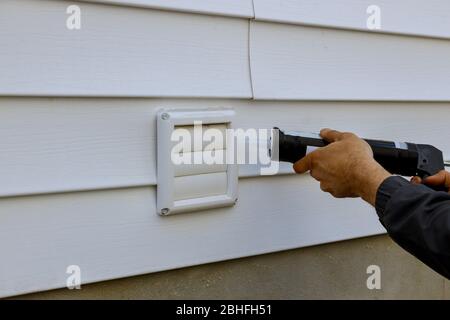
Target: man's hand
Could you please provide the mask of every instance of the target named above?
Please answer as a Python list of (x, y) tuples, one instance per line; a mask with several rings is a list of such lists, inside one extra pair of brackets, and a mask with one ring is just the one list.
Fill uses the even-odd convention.
[(422, 180), (421, 178), (416, 176), (411, 179), (411, 182), (416, 184), (420, 184), (422, 183), (431, 187), (444, 187), (448, 190), (450, 190), (450, 173), (445, 170), (441, 170), (440, 172), (432, 176), (430, 176)]
[(370, 146), (362, 139), (351, 133), (341, 132), (329, 129), (323, 129), (320, 133), (321, 137), (331, 144), (318, 149), (310, 153), (294, 164), (294, 170), (298, 173), (303, 173), (309, 170), (311, 176), (320, 182), (320, 187), (323, 191), (331, 193), (335, 197), (361, 197), (370, 204), (375, 205), (376, 194), (379, 186), (390, 174), (373, 159), (373, 153)]

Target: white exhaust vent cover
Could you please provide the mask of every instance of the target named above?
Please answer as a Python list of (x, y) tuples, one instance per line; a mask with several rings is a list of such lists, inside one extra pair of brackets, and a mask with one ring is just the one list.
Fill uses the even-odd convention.
[(157, 118), (157, 214), (164, 215), (222, 207), (234, 205), (237, 200), (238, 169), (234, 161), (227, 161), (227, 129), (230, 129), (235, 113), (232, 109), (175, 110), (170, 109), (158, 111)]

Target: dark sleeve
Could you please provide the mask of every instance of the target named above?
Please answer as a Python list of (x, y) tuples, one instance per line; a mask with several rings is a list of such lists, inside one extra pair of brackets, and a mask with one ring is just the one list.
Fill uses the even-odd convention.
[(450, 194), (433, 190), (423, 185), (414, 185), (400, 176), (394, 176), (386, 179), (379, 187), (376, 198), (376, 210), (383, 225), (387, 230), (392, 239), (409, 252), (433, 269), (445, 277), (450, 279)]

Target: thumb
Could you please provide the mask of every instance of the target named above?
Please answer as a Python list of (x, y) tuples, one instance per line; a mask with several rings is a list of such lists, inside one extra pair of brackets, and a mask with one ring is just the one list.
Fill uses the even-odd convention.
[(432, 186), (441, 186), (450, 187), (450, 173), (444, 170), (441, 170), (440, 172), (435, 175), (425, 178), (423, 182), (424, 184)]
[(307, 155), (296, 162), (294, 163), (293, 168), (295, 172), (299, 174), (304, 173), (311, 169), (311, 155), (312, 153), (307, 154)]
[(325, 128), (320, 131), (320, 136), (325, 140), (328, 142), (334, 142), (340, 140), (342, 137), (343, 133), (339, 131), (330, 129), (329, 128)]

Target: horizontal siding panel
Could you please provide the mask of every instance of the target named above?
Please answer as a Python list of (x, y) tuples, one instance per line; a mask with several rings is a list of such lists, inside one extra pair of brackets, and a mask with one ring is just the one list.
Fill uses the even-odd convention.
[[(63, 1), (3, 0), (0, 4), (0, 55), (0, 95), (41, 96), (115, 96), (234, 97), (248, 98), (252, 97), (248, 61), (248, 21), (239, 19), (115, 6)], [(82, 8), (81, 13), (82, 21), (80, 30), (70, 30), (66, 28), (66, 7), (70, 4), (79, 4)]]
[(81, 269), (82, 284), (218, 261), (376, 234), (384, 232), (373, 209), (360, 200), (350, 199), (337, 200), (320, 191), (317, 183), (308, 176), (247, 179), (240, 182), (238, 203), (235, 207), (210, 210), (205, 212), (161, 217), (155, 213), (155, 187), (14, 198), (0, 200), (0, 250), (2, 254), (2, 262), (0, 266), (0, 296), (8, 296), (66, 286), (67, 275), (66, 270), (69, 265), (78, 265)]
[(300, 24), (353, 29), (369, 31), (367, 27), (367, 18), (371, 15), (367, 13), (367, 8), (372, 5), (377, 5), (381, 11), (381, 29), (375, 31), (446, 38), (450, 38), (450, 3), (446, 0), (433, 0), (429, 1), (413, 0), (379, 0), (375, 2), (370, 0), (342, 0), (338, 1), (316, 0), (254, 0), (255, 18), (259, 20), (264, 20)]
[[(0, 196), (9, 196), (33, 194), (154, 185), (156, 184), (156, 112), (163, 107), (176, 108), (192, 108), (222, 106), (234, 106), (239, 113), (235, 124), (243, 128), (265, 126), (270, 129), (272, 124), (268, 123), (264, 116), (247, 109), (248, 103), (229, 100), (176, 100), (154, 99), (120, 99), (10, 98), (0, 98), (0, 136), (0, 150), (4, 150), (0, 154)], [(259, 167), (255, 165), (243, 165), (240, 169), (240, 177), (259, 176)], [(290, 165), (284, 165), (281, 173), (289, 173), (293, 170)]]
[[(448, 131), (448, 120), (450, 116), (450, 103), (340, 102), (300, 102), (191, 99), (187, 100), (159, 99), (19, 98), (5, 98), (0, 98), (0, 178), (0, 196), (6, 196), (112, 188), (156, 185), (156, 112), (161, 108), (202, 108), (218, 106), (235, 108), (236, 114), (234, 126), (238, 128), (269, 128), (276, 126), (288, 130), (318, 131), (321, 127), (334, 127), (341, 130), (354, 131), (365, 137), (434, 144), (450, 157), (450, 142), (447, 136), (441, 133)], [(259, 167), (255, 165), (241, 165), (240, 177), (249, 177), (259, 175)], [(288, 163), (282, 167), (281, 173), (292, 173), (292, 168)]]
[(253, 12), (252, 0), (228, 0), (224, 1), (218, 0), (83, 0), (81, 1), (128, 6), (135, 6), (147, 8), (182, 11), (199, 13), (212, 14), (250, 18), (254, 17)]
[(255, 99), (316, 100), (373, 100), (396, 101), (450, 101), (450, 41), (438, 39), (409, 37), (395, 35), (377, 34), (341, 30), (258, 22), (251, 24), (251, 65), (254, 94)]

